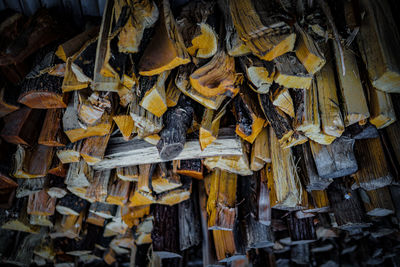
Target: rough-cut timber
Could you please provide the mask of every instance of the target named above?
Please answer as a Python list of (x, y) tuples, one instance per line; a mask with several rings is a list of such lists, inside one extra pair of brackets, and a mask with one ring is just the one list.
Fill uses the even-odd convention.
[(28, 200), (27, 213), (31, 215), (45, 216), (49, 216), (54, 214), (56, 206), (56, 198), (53, 198), (49, 196), (45, 190), (42, 190), (38, 192), (30, 195), (29, 196)]
[[(204, 160), (204, 164), (209, 170), (218, 169), (216, 168), (241, 175), (249, 175), (253, 174), (250, 168), (248, 157), (246, 153), (241, 154), (243, 155), (237, 156), (224, 156), (208, 157)], [(242, 147), (243, 151), (245, 151), (244, 147), (243, 149)]]
[(171, 207), (160, 205), (155, 205), (153, 213), (154, 218), (153, 229), (151, 233), (151, 238), (153, 242), (153, 252), (160, 256), (162, 258), (166, 258), (181, 257), (179, 253), (179, 233), (178, 206), (171, 206)]
[(206, 97), (214, 97), (218, 95), (228, 94), (229, 95), (236, 95), (239, 90), (235, 84), (237, 77), (235, 70), (235, 64), (234, 58), (229, 56), (222, 50), (217, 53), (208, 63), (195, 70), (190, 76), (190, 83), (193, 88), (200, 94)]
[(190, 248), (190, 247), (199, 245), (201, 241), (201, 234), (199, 209), (197, 201), (194, 197), (197, 194), (193, 194), (191, 198), (182, 202), (178, 204), (179, 206), (178, 210), (179, 224), (179, 236), (180, 250), (184, 250)]
[(240, 58), (240, 62), (243, 70), (245, 71), (247, 79), (250, 81), (253, 86), (249, 86), (258, 93), (268, 93), (271, 86), (274, 80), (275, 72), (275, 64), (271, 61), (264, 61), (254, 56), (245, 56)]
[[(228, 2), (234, 26), (240, 38), (245, 42), (247, 47), (257, 56), (264, 60), (269, 61), (288, 52), (293, 50), (295, 43), (296, 35), (285, 21), (285, 12), (276, 2), (272, 1), (265, 2), (257, 0), (246, 0), (244, 1), (238, 0)], [(242, 11), (246, 9), (246, 13)]]
[(13, 176), (17, 178), (35, 178), (42, 177), (46, 176), (51, 164), (53, 155), (53, 147), (51, 147), (40, 145), (36, 145), (30, 148), (28, 147), (25, 148), (19, 145), (14, 155), (14, 162)]
[(160, 16), (154, 35), (144, 52), (142, 57), (140, 58), (139, 67), (139, 73), (142, 75), (150, 76), (159, 74), (165, 71), (170, 70), (180, 65), (189, 63), (190, 59), (183, 41), (183, 39), (178, 29), (170, 7), (169, 1), (163, 0), (160, 6), (161, 6), (159, 10)]
[(259, 106), (256, 99), (256, 94), (246, 87), (242, 87), (239, 97), (235, 99), (234, 105), (237, 118), (236, 133), (243, 139), (249, 142), (249, 143), (253, 143), (254, 141), (265, 125), (265, 120), (262, 111)]
[[(365, 96), (363, 87), (361, 81), (358, 67), (356, 59), (354, 52), (349, 49), (344, 49), (344, 59), (343, 64), (342, 62), (337, 44), (334, 42), (334, 46), (336, 66), (338, 77), (340, 89), (340, 97), (344, 120), (345, 125), (346, 127), (355, 123), (365, 120), (370, 116)], [(342, 64), (345, 66), (346, 74), (345, 72), (345, 76), (343, 72)]]
[(138, 166), (128, 166), (124, 167), (120, 167), (116, 169), (116, 173), (119, 179), (127, 181), (138, 181), (139, 177), (139, 175)]
[(164, 121), (165, 125), (164, 129), (160, 132), (160, 139), (157, 144), (157, 148), (159, 152), (161, 159), (166, 160), (170, 160), (177, 157), (182, 151), (184, 147), (186, 140), (186, 133), (187, 129), (191, 126), (193, 118), (193, 114), (194, 110), (189, 99), (182, 97), (178, 105), (167, 111), (164, 117)]
[(208, 228), (214, 230), (228, 230), (232, 231), (234, 226), (237, 211), (235, 206), (236, 202), (237, 175), (224, 171), (217, 169), (211, 173), (209, 178), (211, 183), (207, 204), (208, 222)]
[(361, 10), (365, 12), (364, 18), (361, 22), (360, 33), (358, 37), (358, 41), (361, 54), (368, 71), (373, 86), (383, 91), (396, 93), (400, 93), (400, 57), (397, 48), (400, 44), (400, 37), (397, 26), (391, 14), (390, 5), (385, 1), (362, 0), (360, 3)]
[(392, 181), (393, 177), (390, 171), (381, 142), (381, 138), (372, 138), (370, 139), (364, 139), (356, 140), (354, 151), (359, 167), (357, 172), (354, 175), (354, 179), (355, 178), (358, 185), (366, 190), (372, 190), (380, 188), (389, 185)]
[(109, 140), (110, 138), (110, 134), (107, 134), (103, 136), (97, 136), (89, 137), (83, 140), (82, 145), (80, 152), (81, 157), (89, 164), (94, 164), (102, 160)]
[(6, 141), (14, 144), (33, 145), (36, 143), (40, 133), (40, 126), (44, 115), (42, 110), (32, 109), (24, 107), (12, 113), (11, 113), (4, 118), (5, 123), (3, 128), (0, 133), (0, 136)]
[(293, 99), (289, 93), (289, 89), (282, 87), (274, 87), (271, 91), (272, 100), (274, 105), (275, 106), (288, 115), (292, 118), (295, 116), (294, 111)]
[(354, 144), (354, 140), (344, 136), (342, 136), (334, 141), (332, 144), (325, 146), (312, 141), (310, 143), (312, 153), (318, 174), (320, 177), (325, 179), (330, 178), (334, 178), (343, 177), (354, 173), (358, 170), (358, 166), (356, 158), (353, 151)]
[(313, 217), (303, 218), (300, 219), (296, 217), (295, 213), (291, 213), (288, 217), (287, 219), (288, 227), (290, 235), (290, 243), (291, 245), (298, 244), (302, 244), (312, 242), (316, 240), (317, 239), (316, 232), (316, 231), (313, 224)]
[(65, 146), (67, 140), (62, 130), (61, 120), (62, 118), (62, 109), (48, 109), (45, 116), (43, 126), (39, 136), (38, 143), (43, 145), (50, 146)]

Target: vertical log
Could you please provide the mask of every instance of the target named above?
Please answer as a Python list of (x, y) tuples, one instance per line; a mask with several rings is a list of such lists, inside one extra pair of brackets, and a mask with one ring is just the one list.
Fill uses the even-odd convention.
[(179, 224), (179, 231), (180, 249), (181, 251), (189, 248), (193, 246), (197, 246), (201, 241), (201, 234), (199, 213), (198, 209), (198, 205), (195, 200), (196, 194), (192, 193), (192, 198), (182, 202), (178, 204), (179, 206), (178, 210)]
[(317, 239), (316, 232), (316, 231), (313, 224), (313, 218), (311, 217), (304, 218), (300, 219), (292, 212), (288, 217), (287, 219), (288, 227), (290, 235), (290, 244), (303, 244), (315, 241)]

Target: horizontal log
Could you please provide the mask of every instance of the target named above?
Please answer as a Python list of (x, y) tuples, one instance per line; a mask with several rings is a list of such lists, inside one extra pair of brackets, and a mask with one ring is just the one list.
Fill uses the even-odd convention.
[[(127, 166), (153, 163), (166, 162), (159, 155), (157, 148), (143, 140), (137, 139), (136, 138), (127, 142), (121, 137), (115, 137), (110, 139), (105, 155), (104, 159), (93, 165), (95, 169), (108, 169)], [(217, 156), (239, 156), (243, 155), (242, 145), (239, 138), (232, 135), (230, 130), (223, 129), (220, 133), (219, 138), (202, 151), (198, 140), (188, 140), (185, 145), (181, 153), (174, 160), (212, 157)]]

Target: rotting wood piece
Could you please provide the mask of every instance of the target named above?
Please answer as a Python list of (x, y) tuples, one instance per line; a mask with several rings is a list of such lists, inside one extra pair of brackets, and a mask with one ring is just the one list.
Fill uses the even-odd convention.
[(307, 72), (307, 71), (296, 56), (296, 55), (292, 53), (288, 53), (273, 59), (277, 70), (274, 79), (275, 82), (287, 88), (308, 89), (310, 88), (312, 82), (313, 76)]
[(303, 208), (307, 206), (307, 195), (301, 184), (299, 176), (297, 172), (293, 155), (291, 149), (284, 149), (280, 147), (277, 137), (272, 133), (272, 129), (270, 129), (270, 138), (272, 165), (267, 164), (265, 168), (261, 170), (262, 177), (267, 177), (268, 183), (268, 187), (270, 191), (270, 202), (272, 208), (288, 210), (294, 210)]
[(167, 258), (182, 257), (179, 253), (179, 233), (178, 206), (171, 206), (171, 207), (160, 205), (155, 205), (153, 213), (154, 219), (153, 225), (153, 229), (151, 233), (151, 237), (153, 245), (153, 252), (160, 256), (162, 258)]
[(201, 58), (211, 58), (217, 51), (218, 47), (215, 21), (216, 21), (215, 6), (214, 2), (192, 1), (183, 7), (177, 20), (178, 26), (182, 35), (183, 40), (189, 54), (194, 57)]
[(242, 87), (243, 90), (240, 93), (238, 98), (236, 98), (234, 102), (235, 112), (237, 118), (236, 133), (242, 138), (252, 144), (258, 135), (262, 130), (266, 123), (261, 109), (256, 101), (256, 97), (255, 93), (249, 90), (248, 88)]
[(359, 186), (366, 190), (372, 190), (380, 188), (391, 184), (393, 177), (389, 169), (388, 162), (387, 164), (385, 153), (382, 146), (380, 138), (372, 138), (370, 139), (366, 139), (356, 140), (354, 149), (354, 153), (358, 162), (358, 170), (354, 175), (355, 180)]
[[(262, 59), (269, 61), (288, 52), (293, 50), (295, 44), (296, 34), (292, 32), (291, 27), (286, 23), (285, 18), (286, 14), (280, 7), (278, 3), (272, 2), (264, 2), (256, 0), (248, 0), (244, 1), (238, 0), (228, 2), (234, 26), (240, 38), (245, 42), (247, 47), (256, 55)], [(247, 10), (244, 14), (243, 10)]]
[(40, 133), (40, 128), (44, 114), (43, 115), (43, 110), (31, 109), (27, 107), (24, 107), (16, 111), (7, 115), (4, 119), (5, 124), (0, 134), (0, 136), (6, 141), (14, 144), (33, 145), (36, 143)]
[(163, 0), (160, 9), (160, 17), (154, 35), (152, 39), (146, 48), (139, 62), (139, 73), (142, 75), (150, 76), (159, 74), (165, 71), (170, 70), (180, 65), (189, 63), (190, 59), (185, 47), (182, 36), (179, 32), (168, 1)]
[(240, 61), (242, 68), (245, 72), (248, 79), (253, 86), (249, 86), (258, 93), (268, 93), (271, 86), (274, 80), (275, 72), (276, 74), (275, 67), (273, 61), (264, 61), (254, 56), (248, 56), (240, 57)]
[(159, 152), (161, 159), (166, 160), (170, 160), (178, 156), (182, 151), (186, 141), (186, 133), (187, 129), (191, 126), (193, 118), (194, 111), (190, 100), (182, 96), (178, 105), (167, 111), (164, 117), (164, 122), (166, 126), (163, 129), (160, 134), (160, 139), (157, 144), (157, 148)]
[[(364, 91), (360, 78), (359, 70), (357, 64), (356, 57), (350, 49), (344, 49), (344, 61), (340, 60), (339, 50), (337, 46), (336, 42), (334, 42), (334, 48), (335, 54), (336, 66), (340, 88), (340, 97), (341, 103), (344, 119), (345, 127), (361, 121), (366, 120), (370, 116), (365, 96)], [(343, 70), (341, 64), (345, 65), (346, 72), (343, 76)]]
[(213, 97), (224, 94), (232, 96), (236, 95), (239, 89), (236, 85), (237, 80), (239, 76), (236, 74), (235, 69), (234, 58), (229, 56), (222, 50), (217, 53), (208, 63), (195, 70), (190, 76), (190, 83), (193, 88), (200, 94), (206, 97)]
[(237, 215), (236, 206), (235, 208), (236, 200), (237, 176), (238, 175), (217, 169), (212, 172), (208, 178), (211, 182), (211, 185), (207, 202), (208, 224), (208, 228), (212, 230), (227, 230), (232, 231), (234, 226), (235, 220)]
[(62, 130), (61, 122), (62, 116), (62, 109), (48, 109), (46, 114), (40, 135), (38, 141), (39, 144), (49, 146), (64, 146), (67, 142), (64, 134)]
[(353, 151), (354, 144), (354, 140), (344, 136), (338, 138), (331, 144), (327, 146), (321, 145), (315, 142), (311, 141), (310, 142), (311, 149), (314, 160), (318, 174), (320, 177), (325, 179), (330, 178), (336, 178), (341, 177), (355, 173), (358, 169), (357, 161)]

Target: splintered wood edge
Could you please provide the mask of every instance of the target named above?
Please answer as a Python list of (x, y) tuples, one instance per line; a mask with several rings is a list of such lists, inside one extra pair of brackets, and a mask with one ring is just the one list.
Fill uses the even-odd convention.
[[(167, 161), (160, 158), (157, 148), (142, 140), (135, 140), (130, 144), (125, 142), (124, 146), (129, 147), (127, 150), (119, 153), (118, 152), (112, 153), (110, 150), (106, 152), (105, 158), (92, 166), (96, 169), (110, 169), (118, 167), (164, 162)], [(244, 154), (240, 139), (236, 137), (224, 139), (217, 139), (203, 150), (201, 150), (198, 140), (193, 140), (186, 142), (183, 151), (173, 160), (178, 160), (209, 157), (220, 156), (240, 156)]]

